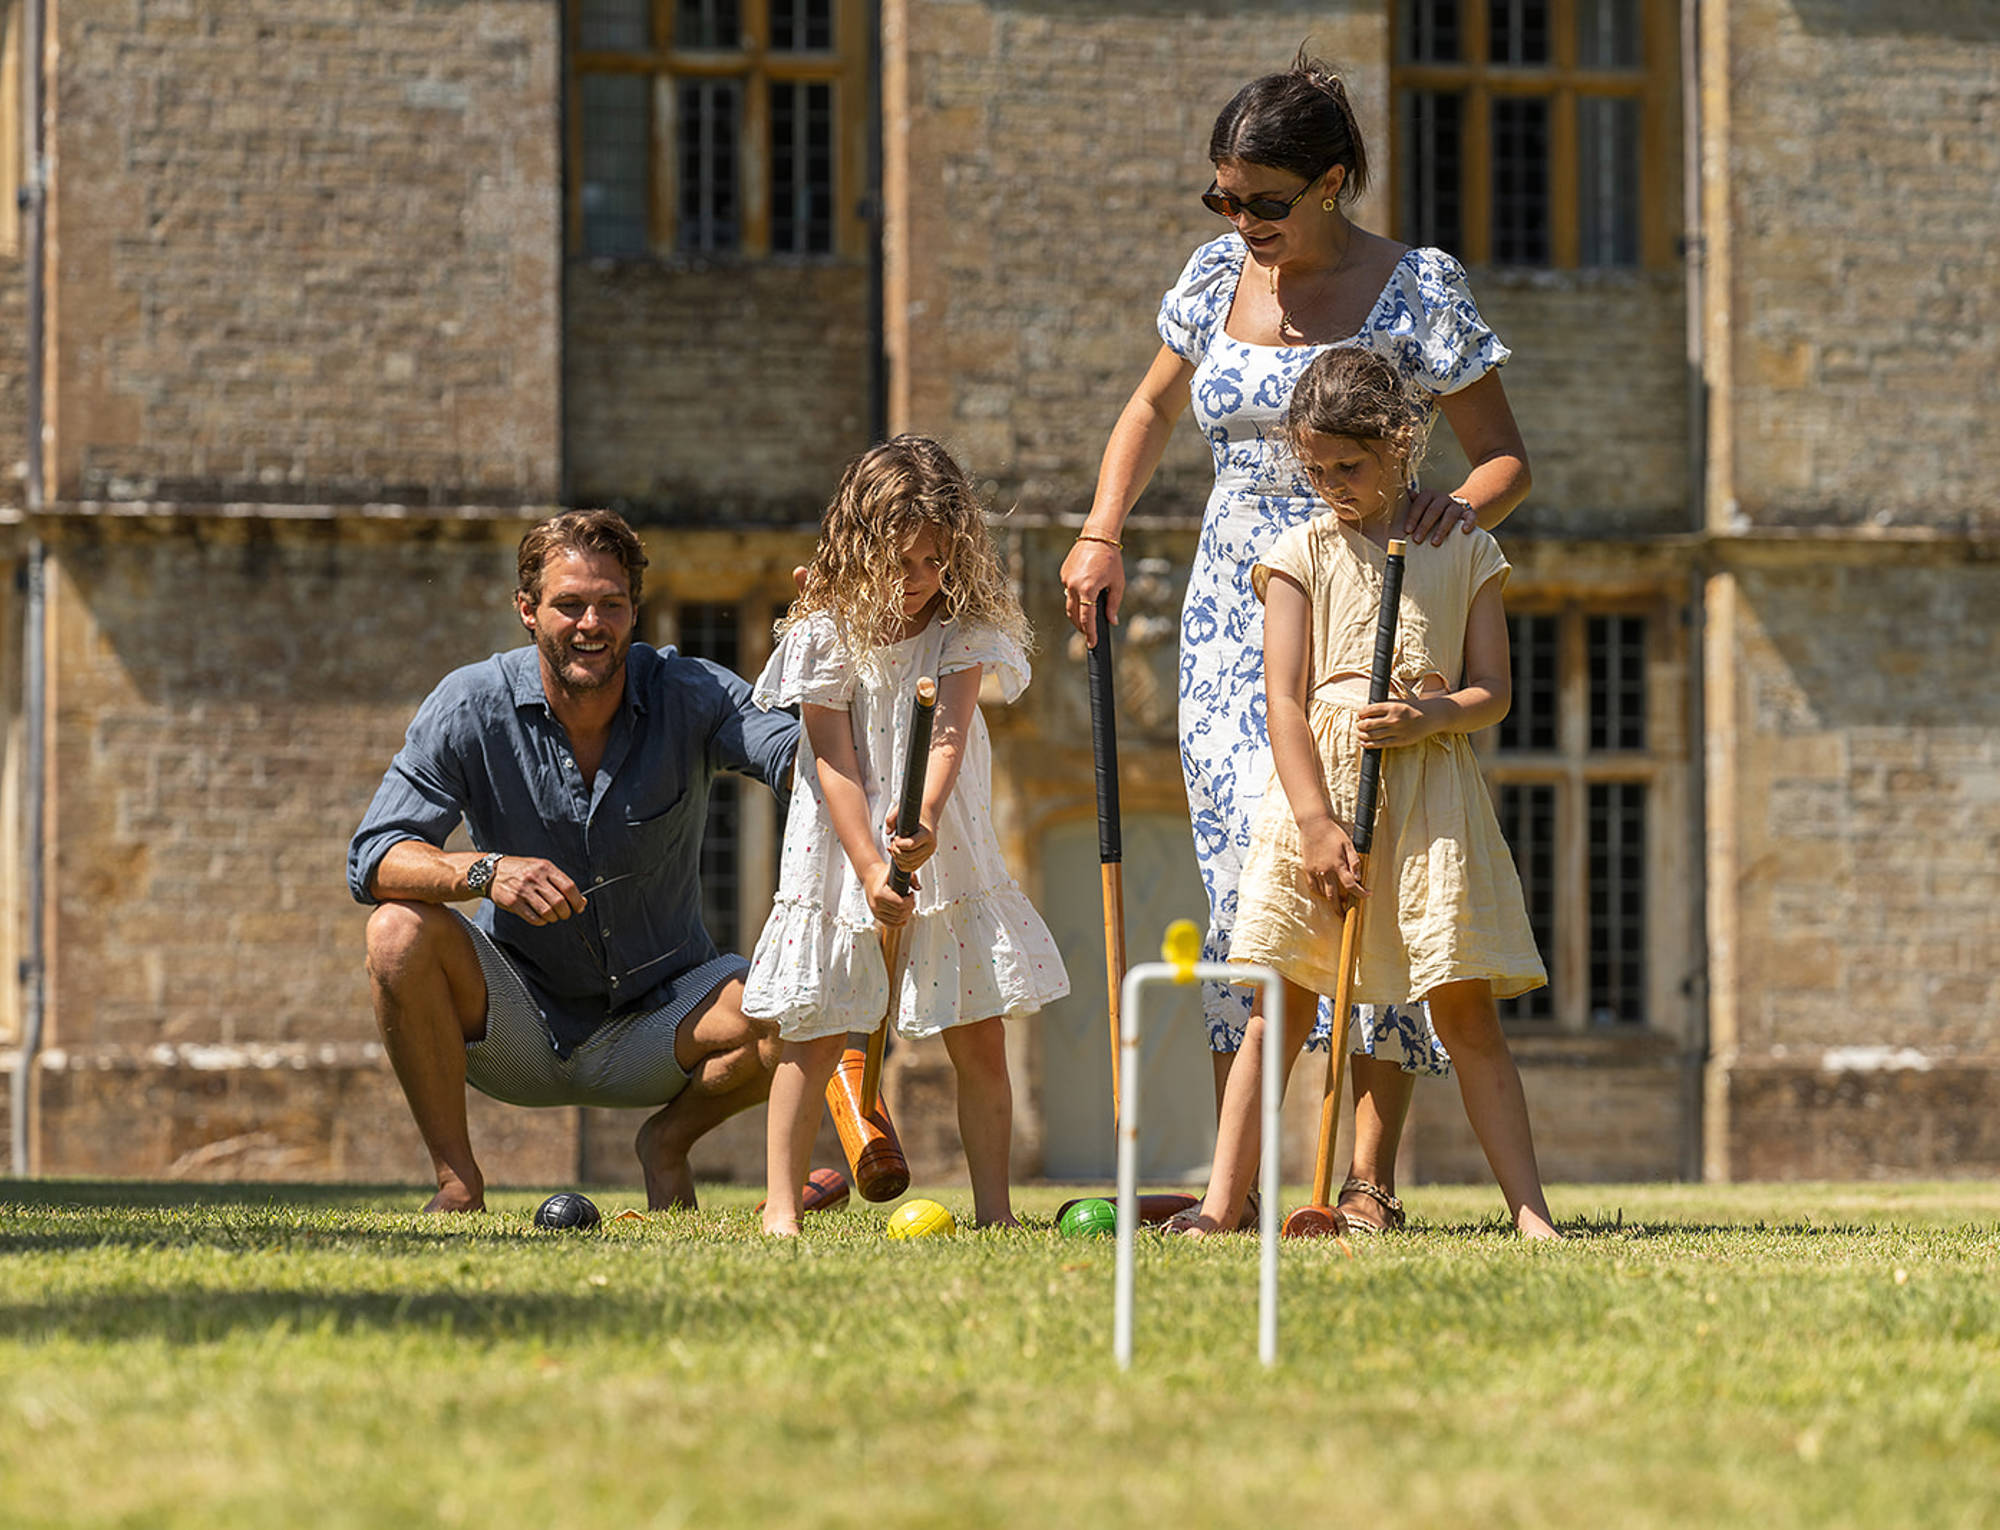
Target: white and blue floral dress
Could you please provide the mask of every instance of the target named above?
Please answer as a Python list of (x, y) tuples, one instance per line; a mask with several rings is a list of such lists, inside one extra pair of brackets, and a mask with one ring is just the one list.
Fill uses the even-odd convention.
[[(1210, 445), (1216, 470), (1182, 612), (1179, 682), (1181, 750), (1197, 856), (1211, 907), (1203, 960), (1226, 961), (1236, 916), (1238, 881), (1259, 804), (1271, 773), (1263, 670), (1262, 607), (1251, 591), (1250, 570), (1284, 531), (1325, 510), (1273, 436), (1299, 375), (1326, 346), (1269, 347), (1236, 340), (1224, 328), (1247, 260), (1248, 248), (1233, 232), (1198, 248), (1161, 304), (1157, 326), (1165, 344), (1195, 367), (1190, 390), (1196, 420)], [(1511, 355), (1476, 310), (1461, 264), (1440, 249), (1420, 248), (1405, 252), (1358, 332), (1338, 344), (1370, 348), (1392, 362), (1406, 379), (1436, 395), (1456, 392), (1501, 364)], [(1357, 1007), (1350, 1023), (1350, 1046), (1414, 1072), (1445, 1075), (1450, 1062), (1421, 1005)], [(1202, 986), (1211, 1049), (1238, 1049), (1251, 1006), (1250, 988), (1210, 983)], [(1325, 1002), (1311, 1045), (1323, 1049), (1329, 1030)]]

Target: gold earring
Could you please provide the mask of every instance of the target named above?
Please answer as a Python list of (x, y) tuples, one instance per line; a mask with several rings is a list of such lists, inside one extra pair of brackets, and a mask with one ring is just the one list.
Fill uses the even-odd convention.
[(1324, 199), (1322, 204), (1323, 210), (1330, 213), (1336, 210), (1337, 202), (1332, 196)]

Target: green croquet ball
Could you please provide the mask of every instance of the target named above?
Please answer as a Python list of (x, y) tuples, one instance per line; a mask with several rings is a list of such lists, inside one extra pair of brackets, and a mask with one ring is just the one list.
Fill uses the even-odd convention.
[(919, 1199), (900, 1206), (889, 1218), (885, 1234), (890, 1238), (907, 1239), (950, 1234), (956, 1231), (955, 1221), (948, 1209), (933, 1200)]
[(1110, 1236), (1116, 1233), (1117, 1217), (1115, 1208), (1110, 1201), (1102, 1199), (1085, 1199), (1077, 1202), (1065, 1211), (1059, 1223), (1059, 1230), (1064, 1237)]
[(537, 1210), (533, 1219), (536, 1226), (554, 1230), (590, 1230), (599, 1226), (601, 1219), (598, 1208), (584, 1195), (572, 1192), (561, 1192), (546, 1199)]

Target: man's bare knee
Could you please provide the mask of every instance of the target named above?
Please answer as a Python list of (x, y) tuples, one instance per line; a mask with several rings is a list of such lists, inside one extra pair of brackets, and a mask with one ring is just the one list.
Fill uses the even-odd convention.
[(773, 1028), (767, 1036), (759, 1031), (744, 1037), (740, 1044), (722, 1047), (702, 1057), (689, 1073), (690, 1085), (705, 1094), (718, 1095), (730, 1093), (760, 1081), (768, 1083), (776, 1067), (781, 1045)]
[(438, 905), (388, 900), (376, 906), (369, 915), (365, 931), (365, 947), (369, 972), (379, 978), (405, 970), (414, 962), (436, 957), (442, 921), (453, 917)]

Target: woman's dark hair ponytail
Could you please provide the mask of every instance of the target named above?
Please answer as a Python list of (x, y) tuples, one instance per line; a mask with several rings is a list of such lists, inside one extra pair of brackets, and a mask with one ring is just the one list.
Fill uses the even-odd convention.
[(1211, 163), (1233, 160), (1283, 170), (1306, 179), (1316, 178), (1337, 164), (1347, 170), (1336, 200), (1347, 205), (1367, 186), (1367, 158), (1359, 123), (1339, 74), (1301, 46), (1289, 70), (1259, 78), (1237, 92), (1216, 118), (1208, 150)]

